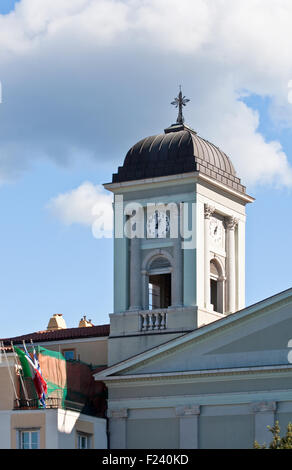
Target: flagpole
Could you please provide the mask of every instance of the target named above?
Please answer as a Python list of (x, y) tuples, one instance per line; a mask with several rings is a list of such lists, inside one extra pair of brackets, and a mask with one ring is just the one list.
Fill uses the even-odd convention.
[(35, 355), (36, 353), (34, 344), (32, 339), (30, 337), (31, 348), (32, 346), (33, 350), (34, 361), (35, 363)]
[[(61, 383), (61, 376), (60, 365), (58, 362), (58, 371), (57, 373), (59, 384)], [(57, 395), (58, 401), (58, 403), (61, 398), (62, 400), (61, 396), (64, 394), (61, 392), (60, 391), (60, 386), (57, 391)], [(59, 351), (59, 354), (61, 354), (60, 347), (60, 343), (58, 347)], [(63, 400), (62, 401), (63, 403)]]
[[(38, 358), (36, 356), (36, 352), (34, 344), (32, 338), (30, 340), (32, 348), (33, 348), (33, 361), (37, 370), (42, 378), (43, 378), (42, 373), (39, 362)], [(46, 402), (45, 404), (46, 396), (45, 390), (42, 383), (42, 396), (39, 400), (43, 407), (46, 408)]]
[[(24, 385), (24, 381), (22, 377), (22, 376), (21, 372), (19, 375), (20, 379), (23, 389), (25, 397), (26, 401), (27, 399), (27, 403), (29, 406), (29, 400), (25, 384)], [(14, 354), (14, 358), (16, 363), (16, 357), (18, 360), (18, 355), (16, 353), (14, 349), (13, 343), (11, 340), (11, 344)]]
[[(24, 388), (26, 396), (26, 399), (29, 400), (26, 387), (24, 383), (24, 380), (22, 380), (22, 381)], [(25, 342), (26, 341), (22, 340), (23, 346), (25, 351), (27, 351)]]
[(17, 394), (17, 393), (13, 377), (11, 371), (7, 355), (5, 350), (4, 343), (5, 342), (1, 341), (1, 349), (3, 350), (3, 354), (5, 358), (7, 365), (9, 373), (10, 378), (12, 383), (13, 388), (16, 400), (20, 399), (19, 398)]

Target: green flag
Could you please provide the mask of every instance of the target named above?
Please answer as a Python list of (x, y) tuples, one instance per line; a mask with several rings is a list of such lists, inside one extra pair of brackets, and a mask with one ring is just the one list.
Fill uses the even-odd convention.
[(32, 371), (27, 359), (26, 356), (25, 352), (20, 349), (16, 347), (14, 347), (14, 349), (17, 354), (21, 364), (24, 378), (25, 377), (26, 379), (27, 377), (32, 378)]

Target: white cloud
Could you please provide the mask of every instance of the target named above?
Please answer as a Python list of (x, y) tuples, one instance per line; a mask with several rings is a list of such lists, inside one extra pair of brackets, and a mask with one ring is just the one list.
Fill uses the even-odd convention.
[(40, 155), (59, 161), (69, 161), (76, 152), (91, 155), (114, 171), (117, 162), (121, 163), (127, 148), (140, 138), (152, 133), (159, 132), (175, 118), (169, 104), (179, 82), (192, 100), (185, 113), (190, 125), (229, 154), (244, 183), (292, 185), (291, 165), (279, 142), (266, 140), (258, 130), (259, 116), (239, 100), (238, 89), (270, 97), (272, 117), (277, 125), (285, 120), (285, 126), (292, 127), (292, 107), (288, 100), (288, 83), (292, 78), (292, 39), (290, 21), (292, 14), (292, 2), (288, 0), (246, 0), (242, 3), (230, 0), (112, 0), (22, 0), (11, 14), (0, 17), (0, 61), (3, 89), (3, 102), (0, 106), (0, 181), (13, 178)]
[(267, 142), (262, 135), (258, 132), (259, 120), (259, 114), (251, 109), (241, 101), (237, 101), (228, 95), (223, 93), (225, 110), (224, 117), (220, 116), (220, 106), (213, 110), (213, 119), (208, 121), (208, 116), (205, 117), (206, 122), (202, 123), (207, 137), (212, 137), (212, 140), (230, 156), (238, 174), (242, 178), (243, 183), (248, 182), (249, 185), (264, 184), (272, 184), (277, 187), (283, 185), (289, 186), (292, 185), (292, 169), (284, 152), (280, 143), (276, 141), (271, 141)]
[(94, 185), (89, 182), (84, 182), (78, 187), (68, 192), (60, 194), (49, 201), (47, 208), (51, 213), (65, 225), (80, 224), (86, 226), (92, 227), (94, 235), (98, 238), (98, 231), (102, 231), (106, 232), (105, 236), (111, 235), (112, 228), (113, 224), (112, 195), (106, 192), (101, 185)]

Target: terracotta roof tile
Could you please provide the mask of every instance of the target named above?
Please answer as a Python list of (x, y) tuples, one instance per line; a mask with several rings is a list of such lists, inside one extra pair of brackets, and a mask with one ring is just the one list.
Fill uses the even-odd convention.
[(85, 338), (109, 336), (110, 327), (110, 324), (101, 325), (89, 327), (85, 327), (69, 328), (52, 331), (40, 331), (15, 337), (1, 339), (0, 341), (3, 341), (5, 346), (9, 346), (11, 341), (15, 344), (23, 343), (21, 342), (24, 340), (29, 342), (31, 338), (35, 343), (39, 342), (56, 341)]

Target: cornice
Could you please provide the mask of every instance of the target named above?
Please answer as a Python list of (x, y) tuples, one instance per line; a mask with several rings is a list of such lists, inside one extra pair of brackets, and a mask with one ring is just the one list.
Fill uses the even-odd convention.
[(220, 182), (200, 172), (188, 172), (190, 173), (185, 173), (173, 175), (157, 177), (114, 183), (107, 183), (103, 184), (104, 188), (114, 193), (120, 193), (138, 190), (141, 186), (146, 187), (152, 187), (165, 185), (165, 186), (181, 184), (188, 182), (194, 183), (204, 181), (218, 188), (224, 192), (233, 196), (247, 203), (252, 203), (255, 199), (247, 194), (239, 192)]
[(107, 377), (101, 378), (109, 387), (135, 385), (140, 386), (144, 383), (149, 382), (163, 384), (173, 384), (200, 381), (228, 380), (233, 379), (239, 380), (248, 376), (251, 378), (270, 378), (273, 374), (277, 376), (277, 378), (286, 376), (292, 373), (292, 365), (281, 365), (277, 366), (262, 366), (222, 369), (218, 369), (199, 371), (194, 371), (176, 372), (128, 375)]

